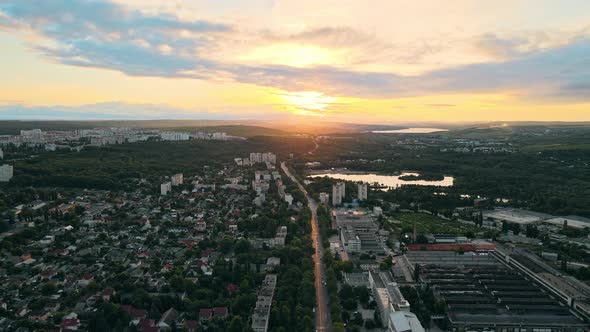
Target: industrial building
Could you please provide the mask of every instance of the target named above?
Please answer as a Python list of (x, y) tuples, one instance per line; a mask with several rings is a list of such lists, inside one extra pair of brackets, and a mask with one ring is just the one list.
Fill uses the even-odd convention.
[(468, 253), (461, 255), (452, 251), (442, 252), (411, 251), (408, 256), (411, 263), (420, 265), (420, 279), (432, 288), (435, 295), (445, 301), (447, 309), (446, 317), (450, 322), (452, 330), (485, 331), (574, 331), (582, 330), (588, 325), (572, 314), (567, 306), (560, 303), (557, 299), (517, 271), (503, 264), (495, 258), (494, 252), (486, 253)]

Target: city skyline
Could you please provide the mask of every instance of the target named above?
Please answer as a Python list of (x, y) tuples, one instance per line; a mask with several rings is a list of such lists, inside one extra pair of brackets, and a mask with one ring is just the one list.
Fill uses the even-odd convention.
[(362, 1), (297, 1), (273, 0), (174, 1), (152, 0), (120, 1), (0, 1), (0, 42), (3, 46), (3, 60), (0, 64), (4, 79), (0, 84), (0, 119), (277, 119), (371, 123), (501, 121), (589, 121), (590, 65), (590, 3), (583, 1), (455, 1), (451, 3), (391, 1), (369, 5)]

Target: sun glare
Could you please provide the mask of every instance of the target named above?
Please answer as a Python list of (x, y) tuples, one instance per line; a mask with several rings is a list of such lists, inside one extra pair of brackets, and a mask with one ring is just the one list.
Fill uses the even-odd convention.
[(306, 115), (324, 116), (329, 107), (334, 104), (337, 98), (335, 97), (328, 96), (321, 92), (311, 91), (301, 91), (297, 92), (286, 92), (283, 97), (289, 107), (295, 114)]

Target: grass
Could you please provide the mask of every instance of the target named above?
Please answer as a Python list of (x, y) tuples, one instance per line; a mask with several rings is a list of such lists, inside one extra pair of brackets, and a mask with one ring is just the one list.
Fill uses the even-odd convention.
[(401, 222), (399, 226), (402, 228), (413, 228), (415, 224), (418, 233), (449, 234), (463, 234), (468, 231), (476, 233), (481, 230), (474, 226), (461, 223), (457, 221), (452, 221), (428, 214), (422, 213), (400, 212), (402, 213), (396, 213), (391, 217)]

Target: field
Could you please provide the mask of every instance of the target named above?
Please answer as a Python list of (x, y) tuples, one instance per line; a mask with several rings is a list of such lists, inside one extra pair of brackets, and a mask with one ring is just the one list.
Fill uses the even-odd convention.
[(476, 233), (482, 230), (472, 225), (464, 224), (457, 221), (451, 221), (425, 213), (400, 212), (392, 215), (392, 218), (401, 222), (400, 225), (401, 229), (407, 230), (408, 228), (413, 230), (415, 224), (418, 233), (451, 234), (463, 235), (468, 232)]

